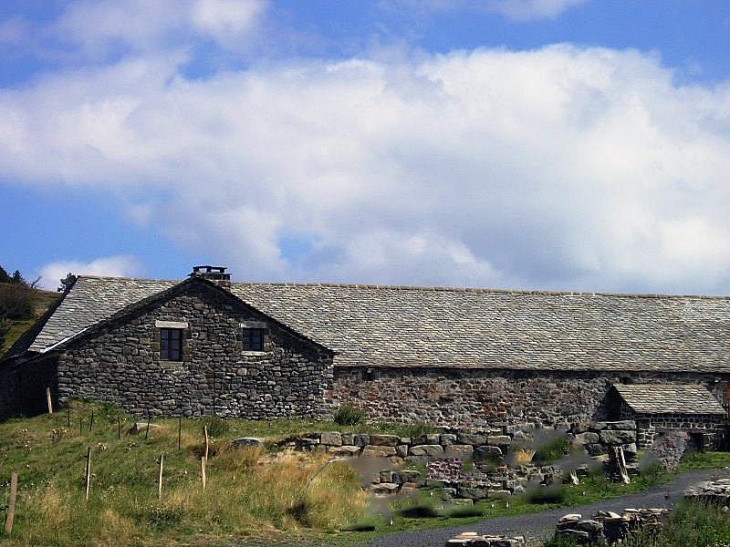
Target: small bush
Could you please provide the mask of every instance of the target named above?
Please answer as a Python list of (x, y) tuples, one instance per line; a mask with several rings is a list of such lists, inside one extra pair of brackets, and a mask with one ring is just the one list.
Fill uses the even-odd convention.
[(532, 463), (549, 463), (557, 461), (563, 458), (570, 452), (571, 444), (568, 439), (562, 437), (556, 438), (544, 444), (537, 449), (532, 459)]
[(207, 426), (208, 434), (212, 437), (220, 437), (226, 434), (230, 429), (230, 424), (220, 417), (216, 415), (212, 415), (204, 418), (203, 422), (203, 426)]
[(356, 407), (349, 403), (347, 403), (340, 406), (334, 414), (334, 422), (340, 425), (350, 426), (360, 424), (365, 420), (365, 411)]

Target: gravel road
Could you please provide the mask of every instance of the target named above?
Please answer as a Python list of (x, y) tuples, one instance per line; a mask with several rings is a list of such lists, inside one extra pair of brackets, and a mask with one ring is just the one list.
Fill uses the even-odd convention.
[(564, 514), (575, 512), (587, 516), (600, 509), (619, 512), (628, 507), (669, 507), (675, 502), (682, 499), (684, 491), (688, 486), (713, 477), (730, 475), (729, 470), (704, 470), (686, 472), (680, 475), (670, 484), (649, 489), (642, 492), (618, 498), (614, 498), (583, 506), (571, 508), (562, 508), (529, 515), (489, 519), (461, 527), (399, 533), (379, 538), (368, 545), (375, 547), (443, 547), (448, 539), (464, 531), (470, 531), (482, 534), (513, 535), (522, 535), (529, 539), (547, 539), (552, 535), (557, 519)]

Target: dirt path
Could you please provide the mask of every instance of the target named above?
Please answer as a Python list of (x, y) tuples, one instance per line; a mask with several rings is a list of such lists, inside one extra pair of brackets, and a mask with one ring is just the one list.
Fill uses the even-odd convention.
[(628, 507), (669, 507), (677, 501), (682, 499), (685, 490), (688, 486), (714, 476), (729, 476), (730, 471), (726, 470), (707, 470), (686, 472), (678, 476), (674, 481), (667, 485), (651, 488), (639, 493), (605, 500), (588, 505), (571, 508), (567, 507), (534, 514), (485, 520), (461, 527), (400, 533), (382, 537), (370, 543), (371, 547), (443, 547), (448, 539), (464, 531), (472, 531), (481, 534), (523, 535), (528, 539), (547, 539), (552, 535), (557, 519), (564, 514), (576, 512), (587, 516), (600, 509), (619, 512)]

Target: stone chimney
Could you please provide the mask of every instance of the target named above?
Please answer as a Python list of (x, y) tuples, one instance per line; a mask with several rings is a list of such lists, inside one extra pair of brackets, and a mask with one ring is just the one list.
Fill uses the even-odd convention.
[(219, 286), (228, 290), (230, 290), (231, 285), (230, 278), (230, 274), (226, 272), (226, 267), (206, 265), (201, 265), (199, 266), (194, 266), (190, 277), (200, 277), (206, 279), (215, 283)]

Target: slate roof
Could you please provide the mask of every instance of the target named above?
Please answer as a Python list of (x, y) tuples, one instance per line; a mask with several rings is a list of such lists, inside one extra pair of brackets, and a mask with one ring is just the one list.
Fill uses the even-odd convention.
[[(626, 295), (471, 289), (399, 287), (359, 285), (233, 283), (232, 293), (256, 308), (338, 353), (334, 363), (338, 366), (499, 368), (543, 370), (577, 370), (730, 372), (730, 299), (721, 297)], [(175, 285), (176, 281), (88, 277), (80, 277), (28, 349), (42, 351), (132, 303)]]
[(638, 413), (645, 414), (703, 414), (724, 415), (726, 412), (723, 407), (704, 386), (692, 384), (673, 384), (669, 385), (657, 384), (637, 384), (625, 385), (615, 384), (614, 387), (631, 409)]

